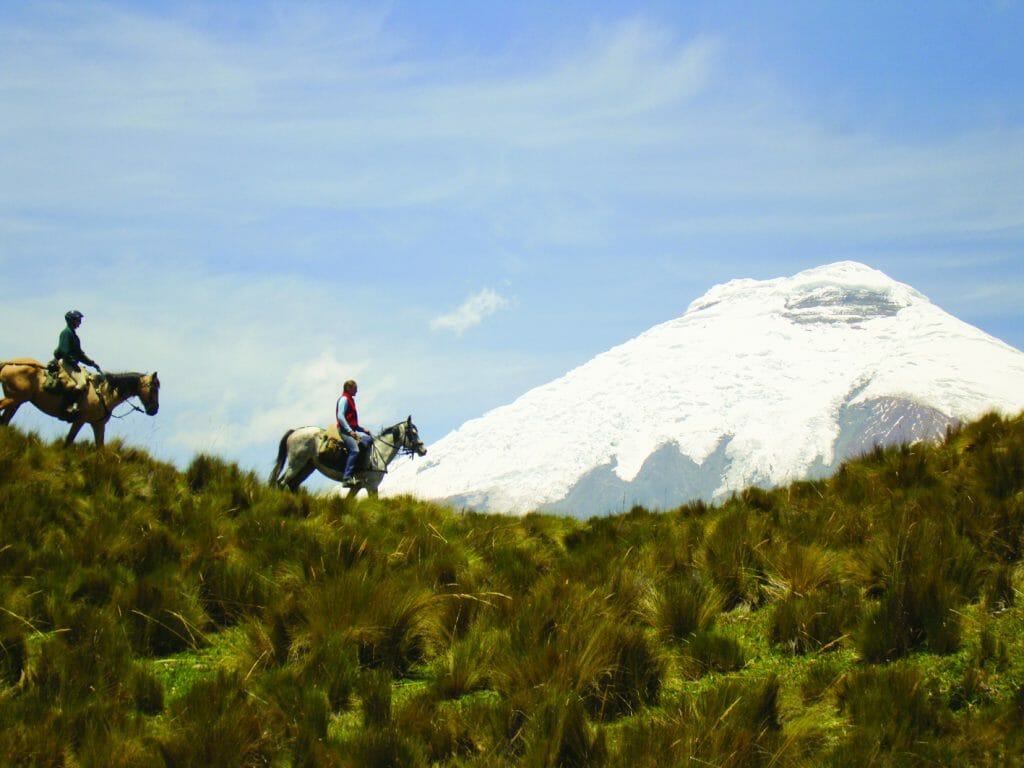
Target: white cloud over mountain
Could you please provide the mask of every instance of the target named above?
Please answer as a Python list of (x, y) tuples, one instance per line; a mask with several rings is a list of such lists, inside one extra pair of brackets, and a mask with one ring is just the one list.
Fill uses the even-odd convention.
[(492, 289), (484, 289), (471, 295), (460, 305), (452, 311), (436, 317), (430, 323), (431, 329), (449, 331), (460, 334), (480, 324), (484, 319), (509, 306), (509, 300)]

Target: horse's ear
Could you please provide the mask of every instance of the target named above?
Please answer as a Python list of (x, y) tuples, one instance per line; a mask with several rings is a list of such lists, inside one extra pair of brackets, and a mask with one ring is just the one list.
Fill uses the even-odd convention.
[(407, 419), (407, 424), (411, 425), (412, 423), (412, 419), (410, 414)]

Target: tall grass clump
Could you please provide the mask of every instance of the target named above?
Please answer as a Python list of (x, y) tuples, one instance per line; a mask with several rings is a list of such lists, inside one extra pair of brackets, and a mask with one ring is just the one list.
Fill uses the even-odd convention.
[(491, 660), (495, 652), (491, 635), (476, 633), (462, 639), (453, 639), (447, 649), (438, 655), (434, 662), (434, 681), (431, 688), (435, 696), (441, 699), (457, 699), (491, 687)]
[(695, 695), (685, 694), (667, 709), (662, 717), (625, 725), (611, 750), (609, 764), (654, 768), (666, 765), (763, 766), (800, 763), (803, 746), (796, 741), (784, 738), (779, 710), (779, 681), (775, 676), (762, 679), (724, 680), (714, 687)]
[(168, 729), (159, 736), (159, 747), (166, 761), (173, 765), (244, 766), (269, 764), (284, 742), (283, 722), (249, 694), (240, 675), (218, 671), (208, 679), (197, 681), (184, 696), (169, 706)]
[(554, 691), (577, 696), (590, 717), (603, 721), (617, 719), (658, 701), (666, 667), (663, 654), (639, 626), (623, 622), (614, 611), (609, 611), (595, 593), (569, 583), (547, 580), (544, 586), (523, 605), (511, 627), (497, 639), (494, 684), (498, 691), (509, 697), (527, 695), (534, 698)]
[(948, 764), (941, 756), (941, 747), (936, 747), (939, 737), (950, 729), (950, 718), (935, 682), (926, 678), (915, 668), (904, 665), (893, 665), (883, 669), (868, 669), (846, 675), (839, 687), (838, 696), (840, 711), (848, 715), (853, 725), (851, 733), (833, 753), (833, 764), (848, 766), (874, 764), (886, 764), (889, 759), (900, 758), (915, 764)]
[(362, 626), (355, 631), (358, 644), (358, 656), (361, 664), (366, 667), (387, 669), (396, 677), (403, 677), (413, 665), (425, 661), (438, 635), (434, 611), (434, 601), (428, 594), (413, 594), (400, 596), (394, 602), (374, 603), (375, 610)]
[(763, 516), (743, 505), (734, 501), (729, 503), (719, 518), (714, 521), (705, 537), (698, 565), (709, 577), (722, 596), (725, 608), (730, 609), (742, 603), (751, 606), (760, 606), (765, 599), (768, 565), (765, 555), (771, 539), (770, 527)]
[(555, 690), (551, 692), (534, 710), (525, 731), (520, 763), (524, 765), (541, 766), (552, 768), (597, 768), (607, 763), (607, 748), (603, 731), (592, 726), (587, 717), (585, 704), (578, 695)]
[(714, 585), (706, 583), (700, 571), (692, 571), (688, 574), (680, 574), (667, 578), (659, 585), (651, 589), (646, 597), (646, 607), (647, 620), (665, 642), (682, 642), (697, 632), (711, 630), (725, 603), (725, 598)]
[(954, 532), (929, 520), (906, 517), (892, 523), (891, 528), (877, 540), (877, 546), (866, 550), (866, 557), (861, 560), (869, 591), (877, 595), (877, 603), (867, 611), (858, 634), (858, 646), (865, 658), (871, 661), (886, 661), (902, 657), (914, 650), (926, 647), (936, 653), (951, 653), (959, 647), (961, 639), (961, 620), (957, 610), (965, 601), (971, 591), (975, 576), (970, 558), (961, 563), (956, 550), (958, 539)]
[(833, 648), (859, 623), (861, 616), (860, 592), (853, 586), (845, 583), (840, 574), (837, 556), (819, 545), (790, 542), (780, 548), (771, 559), (772, 564), (769, 576), (769, 589), (778, 597), (771, 607), (771, 619), (768, 636), (771, 643), (799, 654)]

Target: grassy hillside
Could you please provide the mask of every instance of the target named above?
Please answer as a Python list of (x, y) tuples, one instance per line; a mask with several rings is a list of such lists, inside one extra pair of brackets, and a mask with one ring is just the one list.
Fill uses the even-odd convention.
[(989, 416), (950, 435), (943, 445), (881, 450), (843, 467), (834, 478), (770, 491), (750, 490), (715, 508), (696, 503), (663, 514), (642, 510), (586, 522), (540, 515), (519, 518), (463, 513), (410, 499), (350, 502), (266, 489), (255, 476), (210, 456), (198, 456), (184, 474), (117, 441), (101, 454), (86, 446), (63, 449), (11, 428), (0, 429), (0, 760), (9, 765), (124, 766), (715, 766), (1012, 765), (1024, 763), (1024, 605), (1019, 593), (1024, 542), (1024, 419)]

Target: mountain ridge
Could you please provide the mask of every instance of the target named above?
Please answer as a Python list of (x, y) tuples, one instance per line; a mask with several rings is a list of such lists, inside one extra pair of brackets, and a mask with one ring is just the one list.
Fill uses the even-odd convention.
[(874, 446), (941, 436), (948, 426), (991, 410), (1013, 412), (1024, 408), (1024, 354), (944, 312), (916, 290), (862, 264), (845, 261), (762, 282), (745, 278), (717, 285), (691, 303), (683, 315), (653, 327), (507, 404), (469, 421), (431, 446), (428, 461), (398, 465), (381, 487), (385, 494), (407, 493), (481, 511), (527, 512), (533, 509), (586, 516), (616, 512), (636, 504), (664, 508), (695, 499), (713, 501), (750, 485), (774, 485), (830, 473), (843, 461)]

